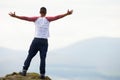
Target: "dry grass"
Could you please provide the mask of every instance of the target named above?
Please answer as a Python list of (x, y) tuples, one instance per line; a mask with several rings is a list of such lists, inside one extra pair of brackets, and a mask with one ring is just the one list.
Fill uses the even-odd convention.
[(24, 76), (19, 75), (19, 73), (14, 72), (11, 74), (9, 74), (4, 77), (0, 78), (0, 80), (53, 80), (51, 79), (47, 76), (46, 75), (45, 79), (41, 79), (39, 78), (39, 74), (35, 73), (28, 73), (26, 74), (28, 75)]

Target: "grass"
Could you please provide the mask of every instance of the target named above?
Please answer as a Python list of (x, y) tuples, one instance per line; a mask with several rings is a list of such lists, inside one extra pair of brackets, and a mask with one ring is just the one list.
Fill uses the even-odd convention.
[(9, 74), (4, 77), (1, 77), (0, 80), (53, 80), (51, 79), (47, 76), (46, 75), (45, 79), (40, 79), (39, 76), (41, 76), (37, 73), (28, 73), (26, 74), (28, 75), (24, 76), (19, 75), (19, 73), (14, 72), (11, 74)]

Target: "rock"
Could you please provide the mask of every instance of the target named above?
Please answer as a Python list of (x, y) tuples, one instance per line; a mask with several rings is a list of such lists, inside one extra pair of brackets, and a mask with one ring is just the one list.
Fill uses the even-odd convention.
[(4, 77), (0, 77), (0, 80), (53, 80), (51, 79), (47, 76), (46, 75), (45, 79), (40, 79), (40, 78), (39, 74), (35, 73), (27, 73), (27, 75), (26, 76), (22, 76), (18, 73), (16, 72), (11, 73), (13, 74), (9, 74)]

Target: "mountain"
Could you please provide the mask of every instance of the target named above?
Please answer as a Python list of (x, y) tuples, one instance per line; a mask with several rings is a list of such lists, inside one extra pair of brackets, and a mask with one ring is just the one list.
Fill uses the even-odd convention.
[(14, 50), (6, 48), (0, 47), (0, 56), (1, 54), (0, 59), (0, 76), (3, 76), (8, 73), (15, 71), (20, 71), (23, 65), (23, 60), (24, 62), (26, 55), (25, 57), (26, 53), (25, 51)]
[(99, 37), (100, 38), (95, 38), (82, 41), (74, 43), (74, 44), (64, 47), (64, 48), (52, 51), (48, 54), (48, 61), (52, 62), (50, 63), (54, 63), (58, 64), (57, 63), (65, 65), (84, 66), (82, 65), (86, 66), (101, 67), (99, 66), (104, 67), (108, 67), (113, 68), (111, 67), (118, 68), (120, 67), (120, 39), (120, 38)]
[[(55, 50), (52, 51), (48, 53), (48, 57), (47, 59), (48, 65), (50, 62), (50, 67), (49, 67), (51, 70), (51, 74), (53, 71), (55, 75), (56, 74), (60, 76), (69, 77), (69, 79), (68, 80), (102, 80), (119, 80), (120, 78), (120, 43), (120, 38), (114, 38), (104, 37), (100, 37), (98, 38), (94, 38), (82, 41), (77, 42), (71, 45), (65, 47), (61, 49)], [(72, 76), (69, 76), (70, 74)], [(68, 73), (69, 75), (67, 75)], [(73, 78), (74, 76), (74, 79)]]
[[(47, 55), (47, 74), (48, 72), (51, 76), (53, 80), (60, 80), (62, 79), (54, 78), (55, 77), (64, 77), (63, 80), (81, 80), (79, 79), (86, 80), (120, 80), (120, 42), (120, 38), (101, 37), (96, 37), (98, 38), (94, 38), (81, 41), (75, 43), (57, 50), (49, 51)], [(28, 51), (21, 51), (13, 50), (5, 48), (0, 48), (0, 76), (4, 74), (10, 73), (14, 71), (18, 71), (21, 70), (24, 61), (27, 55), (26, 52)], [(39, 64), (39, 54), (37, 54), (36, 58), (33, 59), (29, 70), (31, 73), (31, 71), (38, 72)]]

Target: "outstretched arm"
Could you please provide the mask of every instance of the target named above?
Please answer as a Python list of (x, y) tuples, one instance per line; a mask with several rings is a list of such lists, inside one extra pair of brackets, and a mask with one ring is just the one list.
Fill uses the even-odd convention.
[(16, 15), (14, 11), (14, 13), (11, 12), (8, 14), (12, 17), (17, 18), (23, 20), (30, 21), (34, 21), (39, 17), (32, 17), (20, 16)]
[(72, 14), (73, 12), (73, 10), (71, 10), (69, 11), (68, 9), (67, 13), (66, 13), (52, 17), (47, 17), (48, 21), (53, 21), (64, 17)]

